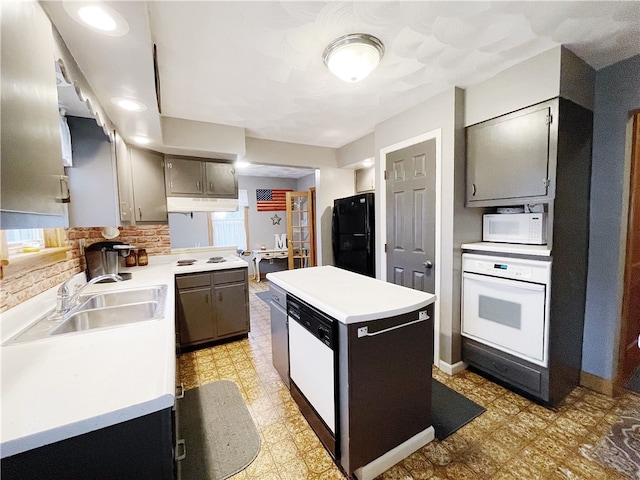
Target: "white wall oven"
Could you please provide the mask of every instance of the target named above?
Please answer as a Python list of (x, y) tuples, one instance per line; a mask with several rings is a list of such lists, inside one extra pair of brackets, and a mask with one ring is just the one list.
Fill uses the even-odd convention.
[(538, 260), (471, 254), (463, 254), (462, 303), (462, 317), (461, 334), (466, 337), (544, 367), (548, 366), (549, 303), (551, 260)]

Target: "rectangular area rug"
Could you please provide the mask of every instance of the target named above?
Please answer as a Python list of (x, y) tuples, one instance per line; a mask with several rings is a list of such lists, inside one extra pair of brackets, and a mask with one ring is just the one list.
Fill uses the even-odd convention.
[(269, 305), (271, 294), (269, 291), (265, 291), (263, 292), (257, 292), (256, 295), (262, 300)]
[(619, 419), (611, 428), (609, 432), (596, 446), (584, 445), (580, 448), (582, 455), (601, 464), (617, 471), (631, 479), (640, 480), (640, 407), (631, 407), (622, 414)]
[(432, 378), (432, 419), (436, 438), (442, 441), (457, 430), (484, 412), (485, 408), (481, 406), (436, 380)]
[(182, 478), (190, 480), (223, 480), (243, 470), (256, 458), (260, 450), (260, 439), (259, 434), (238, 387), (234, 382), (227, 380), (220, 380), (185, 391), (184, 399), (178, 400), (178, 412), (179, 438), (185, 439), (186, 457), (180, 462)]

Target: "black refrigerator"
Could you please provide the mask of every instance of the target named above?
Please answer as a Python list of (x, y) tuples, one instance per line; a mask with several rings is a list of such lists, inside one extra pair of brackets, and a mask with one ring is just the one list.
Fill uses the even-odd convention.
[(364, 193), (349, 197), (335, 200), (332, 217), (332, 244), (334, 256), (334, 265), (341, 268), (375, 278), (375, 230), (374, 193)]

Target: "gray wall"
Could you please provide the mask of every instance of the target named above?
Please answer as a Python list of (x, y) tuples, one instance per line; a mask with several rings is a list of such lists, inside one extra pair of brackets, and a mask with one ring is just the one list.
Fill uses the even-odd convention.
[(640, 107), (640, 54), (596, 72), (596, 89), (594, 119), (594, 139), (593, 143), (588, 277), (582, 367), (584, 371), (602, 378), (613, 380), (616, 375), (618, 346), (621, 324), (621, 306), (623, 267), (621, 261), (624, 240), (621, 236), (621, 228), (627, 221), (623, 206), (627, 200), (623, 194), (624, 184), (630, 180), (624, 175), (626, 138), (625, 134), (629, 111)]
[(209, 237), (208, 216), (211, 214), (207, 212), (195, 212), (191, 213), (168, 213), (168, 219), (170, 230), (170, 240), (172, 248), (191, 248), (199, 246), (202, 247), (209, 245)]
[[(274, 248), (275, 244), (274, 234), (280, 235), (286, 233), (287, 229), (286, 216), (286, 211), (274, 211), (258, 212), (256, 208), (256, 189), (287, 189), (296, 191), (297, 183), (296, 179), (292, 179), (265, 177), (238, 176), (238, 188), (247, 190), (248, 200), (249, 250), (259, 249), (263, 244), (269, 249)], [(273, 225), (272, 219), (276, 214), (281, 219), (279, 224)]]

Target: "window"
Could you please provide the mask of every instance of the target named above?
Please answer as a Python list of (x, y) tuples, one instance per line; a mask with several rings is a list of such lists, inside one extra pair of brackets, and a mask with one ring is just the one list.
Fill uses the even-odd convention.
[(247, 232), (245, 220), (246, 207), (239, 207), (237, 211), (231, 212), (211, 212), (212, 235), (213, 239), (213, 246), (222, 246), (237, 245), (238, 249), (245, 251), (247, 248)]
[(24, 244), (28, 242), (33, 242), (34, 245), (37, 244), (39, 249), (40, 248), (44, 247), (44, 234), (43, 229), (22, 229), (18, 230), (6, 230), (7, 245), (10, 254), (20, 253)]

